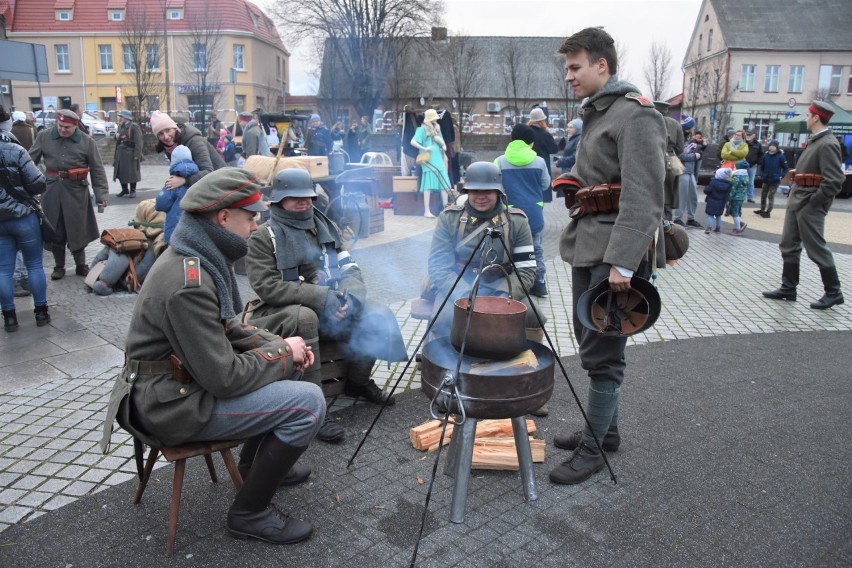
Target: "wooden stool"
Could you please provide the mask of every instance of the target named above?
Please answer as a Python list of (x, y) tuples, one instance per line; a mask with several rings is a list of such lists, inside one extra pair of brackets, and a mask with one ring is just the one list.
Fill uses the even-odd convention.
[(324, 396), (329, 398), (341, 395), (344, 391), (347, 377), (349, 362), (345, 357), (343, 353), (342, 345), (336, 341), (332, 340), (321, 340), (319, 347), (321, 360), (320, 379), (319, 385), (322, 389)]
[(185, 474), (186, 460), (191, 457), (204, 456), (212, 481), (217, 484), (218, 480), (211, 453), (219, 451), (237, 490), (241, 488), (243, 481), (234, 459), (231, 453), (231, 449), (243, 443), (244, 439), (230, 441), (194, 442), (172, 447), (151, 448), (144, 469), (142, 478), (138, 486), (133, 501), (134, 505), (140, 503), (154, 466), (160, 453), (170, 462), (175, 464), (169, 519), (169, 524), (166, 551), (167, 558), (174, 554), (177, 525), (183, 483)]

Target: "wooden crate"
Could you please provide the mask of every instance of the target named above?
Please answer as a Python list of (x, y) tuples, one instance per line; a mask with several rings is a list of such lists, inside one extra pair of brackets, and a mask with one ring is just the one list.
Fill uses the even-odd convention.
[(379, 207), (379, 203), (385, 199), (379, 196), (373, 195), (368, 196), (369, 212), (369, 234), (373, 234), (384, 231), (384, 210)]
[(391, 165), (372, 165), (373, 174), (372, 175), (377, 181), (375, 188), (375, 193), (387, 199), (392, 198), (394, 190), (393, 181), (395, 177), (399, 175), (400, 171), (400, 167)]
[(392, 181), (393, 193), (413, 192), (418, 192), (418, 178), (415, 176), (393, 176)]
[(329, 176), (328, 156), (297, 156), (289, 159), (298, 161), (306, 166), (312, 178), (321, 178)]
[[(394, 215), (422, 216), (424, 214), (423, 199), (422, 193), (418, 192), (394, 192)], [(430, 208), (433, 215), (438, 216), (443, 208), (442, 206), (440, 193), (434, 192), (431, 197)]]
[(322, 389), (324, 396), (331, 397), (343, 394), (344, 389), (347, 376), (349, 362), (343, 357), (342, 345), (335, 341), (321, 340), (319, 346), (321, 362), (321, 376), (319, 385)]

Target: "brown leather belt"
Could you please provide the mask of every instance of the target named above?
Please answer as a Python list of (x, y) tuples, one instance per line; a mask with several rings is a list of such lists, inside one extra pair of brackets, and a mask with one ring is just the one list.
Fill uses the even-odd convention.
[(68, 170), (64, 170), (46, 169), (46, 175), (54, 177), (58, 177), (64, 179), (70, 179), (73, 181), (77, 181), (84, 180), (87, 176), (90, 170), (86, 167), (80, 167), (76, 168), (72, 168)]
[(176, 355), (172, 354), (170, 360), (154, 361), (135, 361), (137, 372), (141, 375), (157, 375), (172, 374), (175, 380), (180, 383), (186, 384), (192, 381), (192, 379), (188, 372), (182, 365)]
[(47, 169), (46, 171), (46, 175), (55, 177), (66, 178), (68, 177), (68, 173), (67, 171), (63, 171), (51, 169)]

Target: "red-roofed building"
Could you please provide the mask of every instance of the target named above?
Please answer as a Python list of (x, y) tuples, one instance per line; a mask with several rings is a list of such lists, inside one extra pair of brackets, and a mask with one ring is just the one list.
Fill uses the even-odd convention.
[[(90, 110), (102, 110), (110, 113), (123, 108), (158, 109), (178, 114), (208, 109), (217, 109), (221, 120), (233, 120), (236, 112), (260, 107), (270, 111), (281, 110), (289, 81), (289, 55), (271, 19), (257, 6), (245, 0), (166, 0), (165, 12), (161, 6), (162, 0), (0, 0), (0, 14), (5, 16), (8, 40), (42, 44), (46, 47), (50, 82), (41, 85), (43, 95), (59, 109), (78, 103)], [(146, 68), (154, 88), (148, 91), (147, 103), (139, 104), (136, 95), (138, 81), (129, 38), (131, 32), (138, 37), (146, 32), (147, 61), (153, 62)], [(19, 110), (37, 110), (43, 108), (37, 85), (29, 82), (12, 81), (12, 104)], [(166, 101), (166, 77), (168, 73), (168, 97)], [(169, 39), (163, 49), (163, 35)], [(168, 66), (163, 64), (167, 52)]]

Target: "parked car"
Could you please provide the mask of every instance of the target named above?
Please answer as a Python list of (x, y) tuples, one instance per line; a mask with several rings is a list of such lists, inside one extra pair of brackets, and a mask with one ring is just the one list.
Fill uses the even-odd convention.
[(45, 111), (44, 109), (39, 111), (35, 112), (33, 116), (37, 131), (52, 127), (55, 123), (56, 119), (56, 112), (52, 110)]
[(83, 123), (89, 128), (90, 135), (93, 137), (100, 136), (115, 136), (117, 129), (116, 123), (106, 121), (89, 112), (84, 112), (82, 118)]

